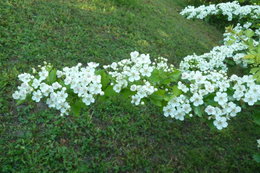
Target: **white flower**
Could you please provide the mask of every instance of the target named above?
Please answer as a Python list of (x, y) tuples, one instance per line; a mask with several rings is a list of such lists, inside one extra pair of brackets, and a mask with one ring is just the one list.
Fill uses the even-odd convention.
[(136, 91), (137, 90), (137, 86), (135, 85), (131, 85), (130, 90), (132, 91)]
[(231, 113), (236, 107), (236, 104), (232, 103), (234, 102), (229, 102), (226, 106), (225, 110), (226, 110), (227, 113)]
[(15, 100), (19, 100), (20, 98), (20, 93), (17, 91), (15, 91), (12, 95), (12, 96)]
[(57, 70), (56, 74), (58, 78), (61, 78), (63, 75), (62, 71)]
[(237, 113), (241, 112), (241, 107), (237, 106), (235, 107), (231, 110), (230, 115), (231, 117), (235, 117), (237, 114)]
[(111, 68), (115, 70), (117, 67), (117, 63), (113, 62), (111, 65)]
[(40, 89), (42, 93), (44, 96), (48, 96), (52, 91), (53, 93), (53, 88), (45, 83), (41, 83), (40, 85)]
[(39, 72), (39, 78), (40, 76), (39, 80), (42, 81), (46, 79), (48, 77), (49, 73), (44, 67), (42, 70), (42, 71)]
[(184, 104), (182, 105), (182, 109), (186, 114), (190, 113), (192, 109), (191, 108), (190, 104)]
[(209, 115), (215, 115), (216, 113), (216, 111), (214, 107), (212, 106), (207, 106), (205, 110), (205, 112)]
[(41, 82), (40, 80), (36, 79), (34, 79), (32, 85), (33, 88), (36, 89), (38, 88)]
[(138, 95), (134, 95), (133, 94), (131, 103), (137, 105), (141, 104), (140, 103), (140, 99), (141, 100), (139, 96)]
[(82, 100), (84, 104), (85, 103), (87, 105), (91, 105), (89, 104), (94, 103), (95, 100), (94, 99), (92, 95), (85, 95)]
[(182, 110), (181, 108), (179, 111), (178, 109), (174, 117), (175, 119), (183, 121), (184, 119), (185, 114)]
[(118, 93), (121, 91), (121, 85), (117, 84), (113, 86), (114, 91)]
[(191, 102), (193, 102), (193, 105), (196, 106), (202, 105), (204, 102), (203, 101), (203, 97), (197, 93), (195, 93), (190, 99)]
[(214, 92), (215, 89), (214, 85), (213, 85), (209, 82), (205, 84), (205, 90), (210, 93)]
[(57, 82), (56, 82), (52, 84), (52, 88), (55, 90), (61, 88), (62, 86)]
[(186, 93), (189, 91), (189, 88), (180, 81), (178, 83), (178, 89), (182, 90), (185, 94)]
[(23, 73), (23, 74), (18, 75), (19, 80), (23, 82), (24, 83), (29, 83), (27, 82), (31, 81), (31, 79), (35, 78), (31, 75), (27, 73)]
[(213, 121), (213, 123), (216, 127), (218, 130), (222, 130), (222, 129), (227, 127), (228, 125), (227, 121), (226, 123), (227, 119), (224, 117), (217, 116), (216, 118), (217, 119)]
[(33, 92), (32, 100), (36, 101), (34, 102), (39, 102), (43, 96), (40, 90), (36, 90), (38, 91)]
[[(93, 67), (93, 69), (99, 66), (99, 64), (94, 62), (89, 62), (88, 65), (88, 67), (92, 69)], [(82, 66), (81, 62), (80, 64), (79, 62), (78, 66)]]
[(138, 71), (132, 71), (128, 74), (129, 76), (129, 81), (132, 82), (133, 82), (140, 79), (140, 75)]
[(167, 117), (172, 115), (174, 110), (174, 108), (167, 106), (163, 108), (164, 116), (166, 116)]
[(257, 144), (257, 147), (260, 148), (260, 139), (258, 139), (257, 142), (258, 146)]
[(148, 66), (146, 63), (143, 67), (144, 68), (141, 68), (140, 73), (143, 77), (144, 76), (150, 77), (153, 70), (153, 68)]
[(254, 94), (254, 93), (249, 92), (245, 94), (245, 98), (243, 100), (249, 104), (247, 105), (251, 105), (250, 106), (254, 105), (255, 102), (257, 102), (257, 98)]
[(135, 51), (130, 53), (131, 58), (137, 58), (139, 56), (139, 52)]
[(214, 96), (214, 101), (218, 102), (219, 105), (223, 105), (228, 101), (227, 94), (228, 93), (217, 92), (215, 98)]

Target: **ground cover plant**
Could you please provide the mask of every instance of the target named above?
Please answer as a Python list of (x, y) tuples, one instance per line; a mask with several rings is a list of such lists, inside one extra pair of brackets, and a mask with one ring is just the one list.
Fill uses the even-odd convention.
[[(223, 132), (208, 131), (205, 121), (196, 118), (181, 123), (160, 117), (160, 111), (148, 104), (148, 108), (135, 108), (125, 102), (123, 98), (116, 97), (106, 102), (102, 100), (98, 101), (88, 110), (84, 109), (78, 117), (58, 117), (56, 111), (47, 111), (43, 104), (32, 104), (15, 108), (7, 103), (15, 103), (6, 99), (1, 99), (3, 114), (1, 128), (1, 148), (3, 152), (1, 159), (2, 171), (23, 171), (27, 172), (36, 171), (77, 171), (75, 172), (112, 170), (119, 171), (132, 171), (136, 170), (150, 171), (154, 170), (167, 171), (179, 170), (188, 171), (194, 170), (199, 171), (208, 171), (214, 168), (233, 171), (237, 170), (252, 171), (257, 170), (258, 165), (252, 161), (252, 155), (256, 150), (256, 137), (258, 132), (250, 116), (254, 111), (249, 109), (231, 123), (228, 129)], [(169, 62), (179, 61), (175, 58), (184, 56), (195, 52), (190, 50), (194, 45), (199, 54), (216, 45), (216, 41), (212, 42), (209, 48), (203, 43), (205, 39), (181, 46), (181, 50), (174, 52), (170, 51), (166, 48), (171, 41), (172, 48), (179, 47), (176, 43), (183, 44), (183, 40), (190, 34), (189, 30), (185, 31), (187, 35), (183, 36), (178, 43), (178, 38), (172, 39), (169, 35), (176, 36), (181, 34), (173, 33), (175, 29), (167, 27), (178, 25), (187, 25), (193, 22), (185, 24), (185, 19), (179, 16), (177, 12), (182, 2), (163, 1), (155, 3), (144, 1), (145, 5), (140, 4), (130, 8), (122, 4), (113, 2), (107, 3), (96, 1), (89, 1), (76, 3), (49, 1), (23, 2), (7, 1), (2, 4), (7, 13), (15, 6), (22, 5), (25, 17), (36, 17), (34, 22), (38, 20), (35, 32), (40, 28), (50, 25), (47, 29), (42, 31), (48, 32), (50, 28), (55, 33), (54, 38), (48, 41), (42, 40), (52, 34), (45, 35), (37, 45), (33, 51), (31, 47), (26, 48), (22, 47), (19, 52), (14, 52), (13, 45), (18, 44), (24, 45), (24, 41), (32, 34), (33, 28), (23, 32), (22, 28), (18, 29), (18, 33), (22, 31), (21, 42), (9, 43), (12, 39), (4, 37), (1, 48), (5, 51), (3, 55), (3, 67), (2, 74), (7, 77), (1, 81), (3, 84), (2, 95), (13, 92), (16, 84), (16, 77), (22, 69), (30, 68), (42, 61), (46, 60), (59, 67), (80, 61), (84, 64), (93, 61), (104, 64), (111, 63), (117, 60), (118, 55), (124, 56), (126, 49), (139, 50), (156, 50), (158, 55), (171, 53), (173, 58)], [(58, 9), (59, 15), (55, 16), (59, 22), (65, 26), (60, 28), (49, 22), (44, 10), (41, 15), (32, 10), (38, 6), (47, 8), (51, 6)], [(95, 36), (91, 43), (85, 42), (90, 36), (85, 36), (85, 32), (79, 32), (90, 23), (95, 26)], [(163, 15), (171, 13), (177, 13), (163, 20), (167, 22), (162, 30), (156, 29), (161, 16), (146, 15), (152, 12)], [(85, 56), (89, 51), (84, 52), (77, 44), (69, 44), (73, 41), (87, 47), (96, 46), (86, 60), (79, 59), (78, 55)], [(112, 28), (120, 24), (128, 33), (121, 34), (122, 30), (105, 29), (105, 32), (113, 33), (116, 38), (107, 38), (110, 34), (106, 33), (98, 27)], [(56, 80), (46, 75), (48, 70), (54, 70), (48, 64), (46, 71), (44, 67), (40, 76), (49, 78), (49, 84)], [(145, 16), (153, 16), (153, 22), (142, 26), (139, 22)], [(200, 31), (193, 30), (194, 35), (206, 33), (205, 27), (210, 30), (214, 28), (204, 24)], [(3, 28), (7, 28), (11, 21), (16, 18), (1, 15), (7, 22), (2, 23)], [(70, 20), (67, 14), (71, 9), (74, 13), (79, 9), (81, 20), (72, 15)], [(75, 39), (62, 35), (68, 28), (72, 30), (68, 34), (74, 35), (75, 31), (79, 31)], [(101, 23), (95, 23), (101, 21), (89, 21), (90, 15), (94, 18), (109, 16)], [(26, 46), (33, 46), (31, 42), (39, 40), (38, 32), (33, 34), (36, 39), (28, 40)], [(92, 76), (103, 75), (92, 73), (95, 68), (96, 64), (88, 64)], [(10, 67), (13, 61), (9, 56), (19, 59), (20, 64)], [(105, 52), (113, 54), (106, 59), (99, 59)], [(130, 13), (128, 17), (122, 16), (126, 9)], [(130, 46), (125, 49), (116, 49), (121, 45)], [(135, 39), (138, 46), (132, 47), (130, 45)], [(77, 70), (76, 67), (71, 69), (63, 69), (67, 72)], [(131, 57), (138, 58), (138, 54), (134, 52)], [(60, 14), (64, 14), (63, 20), (59, 21)], [(110, 52), (111, 47), (120, 52)], [(140, 27), (140, 32), (136, 33), (136, 26)], [(15, 110), (8, 115), (6, 110)], [(19, 57), (24, 53), (30, 57)], [(92, 102), (92, 99), (86, 99), (86, 103)], [(163, 11), (155, 11), (159, 6)], [(22, 23), (19, 27), (23, 27), (28, 23)], [(103, 38), (95, 44), (95, 42), (99, 37)], [(38, 101), (39, 97), (35, 95), (34, 100)], [(136, 11), (141, 12), (138, 19)], [(100, 91), (92, 94), (104, 94)], [(162, 33), (159, 38), (155, 33)], [(204, 35), (211, 42), (211, 37)], [(12, 83), (7, 78), (12, 76)], [(214, 30), (212, 35), (216, 34), (218, 30)], [(112, 46), (110, 39), (115, 40)], [(84, 31), (92, 31), (94, 27)], [(10, 36), (7, 29), (5, 35)], [(27, 76), (19, 76), (27, 80)], [(234, 142), (242, 138), (242, 142)], [(129, 28), (131, 21), (134, 26)], [(166, 34), (165, 39), (160, 38)], [(107, 15), (99, 15), (103, 12)], [(9, 45), (9, 49), (3, 49)], [(223, 139), (229, 141), (223, 143)], [(230, 161), (235, 165), (229, 165)], [(40, 54), (35, 57), (34, 53)], [(59, 88), (58, 83), (55, 87)]]

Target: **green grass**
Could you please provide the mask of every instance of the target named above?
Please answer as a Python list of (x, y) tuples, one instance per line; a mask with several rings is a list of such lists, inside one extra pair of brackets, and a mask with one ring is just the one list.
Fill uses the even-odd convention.
[(258, 172), (260, 165), (252, 161), (252, 155), (257, 149), (256, 142), (259, 132), (252, 121), (249, 110), (231, 121), (228, 128), (220, 132), (211, 130), (202, 119), (195, 117), (182, 122), (163, 117), (161, 111), (152, 106), (144, 107), (135, 107), (120, 98), (105, 102), (98, 102), (83, 112), (80, 117), (59, 117), (57, 112), (46, 108), (43, 104), (22, 105), (17, 107), (11, 95), (17, 85), (17, 75), (22, 72), (28, 72), (36, 65), (41, 64), (45, 60), (59, 67), (67, 65), (72, 66), (79, 62), (86, 63), (92, 61), (107, 64), (124, 58), (128, 58), (131, 51), (137, 50), (143, 53), (150, 53), (153, 57), (162, 56), (177, 65), (184, 56), (195, 52), (199, 54), (207, 51), (218, 44), (222, 37), (220, 32), (214, 27), (200, 21), (188, 21), (178, 14), (181, 9), (187, 5), (184, 0), (128, 0), (62, 0), (1, 0), (0, 5), (0, 167), (0, 172)]

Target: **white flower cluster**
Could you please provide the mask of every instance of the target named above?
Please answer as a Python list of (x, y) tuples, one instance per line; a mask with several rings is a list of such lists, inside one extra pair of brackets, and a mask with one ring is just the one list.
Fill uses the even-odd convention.
[(167, 106), (166, 106), (163, 108), (164, 116), (168, 117), (169, 116), (178, 120), (179, 120), (183, 121), (185, 116), (185, 115), (189, 114), (191, 116), (193, 115), (189, 113), (193, 110), (192, 109), (191, 104), (189, 99), (184, 95), (179, 95), (181, 96), (175, 97), (168, 102)]
[(136, 94), (132, 96), (132, 100), (131, 103), (136, 105), (143, 104), (144, 104), (144, 102), (140, 102), (142, 101), (140, 100), (146, 97), (147, 97), (152, 94), (156, 91), (158, 91), (156, 90), (158, 89), (153, 86), (147, 81), (146, 80), (144, 85), (131, 85), (130, 90), (132, 91), (136, 91)]
[(195, 54), (184, 57), (183, 61), (181, 61), (180, 66), (180, 70), (185, 71), (187, 71), (192, 70), (190, 71), (199, 70), (204, 71), (208, 70), (212, 70), (214, 69), (227, 71), (228, 69), (224, 59), (226, 59), (234, 56), (236, 51), (241, 51), (247, 49), (246, 45), (242, 43), (235, 43), (231, 45), (226, 45), (218, 46), (214, 47), (209, 53), (206, 53), (202, 55), (197, 55)]
[[(182, 71), (182, 79), (186, 84), (181, 83), (177, 86), (182, 90), (184, 95), (193, 103), (193, 108), (202, 105), (205, 112), (209, 115), (208, 119), (214, 119), (213, 124), (220, 130), (228, 126), (227, 122), (231, 117), (235, 117), (241, 110), (240, 103), (244, 102), (251, 106), (260, 100), (260, 85), (256, 84), (252, 76), (246, 76), (240, 77), (233, 75), (230, 77), (227, 76), (228, 66), (225, 61), (228, 59), (232, 59), (236, 64), (240, 64), (245, 67), (247, 66), (247, 61), (243, 58), (246, 54), (248, 47), (244, 42), (249, 39), (248, 35), (240, 33), (244, 32), (248, 32), (252, 39), (254, 46), (259, 45), (259, 29), (252, 30), (251, 28), (253, 24), (249, 22), (242, 25), (238, 24), (233, 28), (231, 33), (228, 29), (224, 35), (224, 45), (215, 47), (208, 53), (199, 56), (194, 54), (186, 57), (184, 59), (180, 64), (180, 68)], [(222, 3), (215, 5), (204, 6), (204, 5), (197, 8), (189, 6), (182, 11), (181, 14), (187, 16), (188, 19), (194, 18), (203, 19), (209, 15), (218, 15), (222, 14), (228, 16), (228, 20), (231, 21), (236, 16), (240, 18), (247, 17), (258, 18), (260, 13), (260, 6), (253, 5), (249, 6), (241, 6), (236, 2), (229, 2), (227, 3)], [(168, 116), (167, 111), (164, 116)], [(165, 108), (170, 104), (170, 102)]]
[(33, 90), (33, 89), (29, 84), (30, 81), (34, 79), (34, 76), (31, 75), (27, 73), (23, 73), (23, 74), (18, 75), (18, 79), (23, 83), (19, 86), (18, 85), (18, 90), (14, 92), (12, 96), (13, 96), (14, 99), (19, 100), (25, 100), (28, 94), (30, 94)]
[[(155, 62), (152, 62), (149, 55), (142, 54), (138, 54), (140, 53), (136, 51), (130, 54), (131, 58), (129, 59), (124, 59), (119, 62), (118, 63), (114, 62), (110, 65), (103, 66), (105, 67), (103, 68), (109, 70), (108, 73), (110, 75), (115, 79), (114, 83), (112, 83), (114, 91), (118, 93), (123, 89), (129, 87), (131, 91), (136, 91), (137, 93), (136, 94), (132, 96), (132, 103), (136, 105), (143, 104), (145, 103), (140, 101), (142, 100), (141, 99), (146, 97), (158, 90), (145, 79), (151, 76), (153, 71), (156, 69), (160, 69), (164, 71), (169, 72), (173, 70), (173, 65), (168, 66), (167, 61), (168, 60), (161, 57), (155, 60)], [(139, 83), (141, 82), (142, 84)]]
[(253, 76), (244, 75), (243, 77), (239, 77), (235, 75), (232, 75), (230, 79), (234, 84), (233, 88), (234, 90), (233, 98), (237, 100), (237, 101), (242, 100), (251, 106), (255, 104), (256, 102), (260, 100), (260, 85), (255, 84), (255, 80), (253, 77)]
[(57, 81), (51, 84), (46, 84), (49, 83), (45, 80), (49, 77), (49, 70), (52, 67), (48, 64), (40, 68), (42, 69), (38, 73), (38, 77), (25, 73), (18, 76), (19, 80), (23, 82), (14, 93), (13, 98), (17, 100), (25, 100), (29, 96), (32, 100), (36, 102), (40, 102), (45, 97), (46, 103), (50, 108), (56, 109), (60, 111), (61, 115), (68, 115), (70, 111), (71, 107), (67, 99), (69, 95), (67, 87), (79, 96), (86, 105), (89, 105), (95, 101), (94, 97), (99, 94), (102, 95), (104, 94), (101, 88), (101, 75), (95, 75), (95, 68), (99, 65), (94, 63), (89, 63), (87, 67), (83, 68), (80, 68), (81, 64), (70, 68), (67, 67), (63, 68), (63, 71), (57, 71), (57, 78), (64, 78), (64, 82), (59, 83)]
[(61, 115), (68, 114), (70, 107), (66, 99), (69, 96), (66, 92), (66, 88), (61, 86), (58, 82), (53, 83), (52, 85), (48, 85), (45, 80), (46, 80), (49, 75), (48, 67), (50, 69), (50, 65), (45, 63), (45, 66), (41, 67), (41, 71), (38, 72), (38, 77), (25, 73), (19, 75), (18, 77), (21, 82), (22, 80), (22, 84), (17, 88), (19, 89), (12, 94), (13, 98), (17, 100), (25, 100), (27, 96), (31, 96), (31, 99), (36, 102), (40, 102), (43, 98), (47, 97), (46, 101), (47, 105), (51, 108), (55, 108), (61, 112)]
[(250, 5), (240, 6), (240, 4), (236, 1), (232, 2), (220, 3), (216, 5), (214, 4), (207, 6), (203, 5), (196, 8), (197, 7), (191, 6), (187, 6), (180, 14), (185, 16), (189, 19), (195, 18), (202, 19), (203, 19), (210, 15), (219, 15), (221, 14), (228, 17), (228, 21), (230, 21), (234, 18), (236, 17), (240, 19), (245, 17), (255, 19), (259, 18), (260, 10), (260, 6), (258, 5)]
[[(242, 26), (239, 22), (232, 30), (232, 32), (228, 32), (226, 31), (223, 36), (224, 36), (224, 45), (228, 45), (226, 46), (233, 45), (240, 45), (244, 44), (244, 41), (246, 41), (250, 38), (245, 34), (241, 34), (241, 33), (250, 32), (252, 35), (250, 39), (252, 39), (253, 43), (253, 45), (257, 47), (259, 45), (260, 37), (260, 28), (256, 29), (252, 29), (252, 26), (253, 24), (249, 22), (248, 22), (243, 25)], [(246, 61), (243, 57), (245, 56), (245, 51), (241, 52), (242, 49), (238, 50), (235, 50), (235, 52), (232, 58), (236, 64), (241, 64), (246, 67), (247, 66), (247, 62)], [(244, 50), (248, 49), (245, 47), (244, 47), (245, 48)], [(231, 41), (231, 45), (230, 43)]]
[(87, 104), (85, 105), (90, 105), (90, 104), (95, 102), (94, 96), (99, 95), (103, 95), (104, 93), (102, 90), (101, 77), (100, 75), (96, 75), (95, 73), (96, 69), (99, 65), (99, 64), (91, 62), (86, 67), (82, 67), (82, 64), (79, 63), (78, 65), (70, 68), (68, 67), (63, 68), (63, 71), (57, 71), (57, 74), (59, 78), (64, 78), (64, 84), (70, 87), (77, 96), (82, 99), (83, 103)]
[[(182, 71), (197, 70), (203, 71), (208, 70), (215, 70), (213, 69), (227, 71), (228, 69), (227, 65), (225, 61), (225, 60), (229, 59), (234, 61), (237, 64), (242, 66), (243, 67), (247, 67), (247, 63), (246, 59), (242, 58), (246, 55), (246, 51), (248, 48), (247, 44), (246, 46), (243, 41), (248, 40), (248, 38), (246, 35), (242, 35), (239, 37), (236, 35), (241, 32), (247, 30), (254, 32), (249, 28), (252, 24), (253, 23), (247, 23), (242, 26), (240, 24), (236, 24), (238, 25), (232, 29), (234, 33), (226, 32), (223, 34), (224, 38), (224, 45), (215, 47), (208, 53), (206, 53), (202, 55), (195, 55), (197, 54), (186, 56), (180, 64), (180, 68)], [(252, 39), (255, 46), (259, 45), (259, 36), (256, 31), (255, 34), (255, 38), (257, 39)], [(232, 40), (231, 44), (228, 42)], [(255, 30), (258, 31), (259, 29)]]
[(255, 84), (254, 80), (252, 76), (246, 76), (240, 77), (233, 75), (229, 78), (225, 71), (207, 71), (203, 72), (199, 71), (187, 71), (182, 73), (182, 81), (184, 82), (179, 81), (178, 87), (184, 93), (179, 97), (174, 98), (168, 102), (167, 106), (163, 107), (164, 114), (166, 117), (170, 116), (177, 119), (182, 120), (184, 119), (184, 116), (190, 114), (192, 108), (198, 107), (200, 106), (205, 107), (204, 111), (209, 115), (208, 119), (212, 119), (214, 120), (213, 124), (220, 130), (228, 126), (227, 120), (237, 115), (237, 113), (241, 112), (240, 101), (244, 101), (251, 106), (255, 103), (260, 100), (260, 85)]

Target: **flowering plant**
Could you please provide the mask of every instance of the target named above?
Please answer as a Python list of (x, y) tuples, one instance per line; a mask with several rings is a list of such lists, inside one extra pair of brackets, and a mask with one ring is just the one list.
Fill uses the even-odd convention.
[(196, 18), (200, 19), (204, 19), (208, 16), (213, 15), (222, 15), (227, 16), (228, 21), (232, 21), (234, 18), (238, 18), (240, 21), (245, 18), (248, 19), (259, 19), (260, 9), (259, 5), (249, 5), (241, 6), (237, 1), (233, 1), (233, 2), (220, 3), (215, 5), (216, 4), (207, 5), (209, 6), (202, 5), (196, 8), (197, 7), (192, 6), (188, 6), (179, 14), (184, 15), (189, 19)]
[[(105, 100), (114, 95), (119, 94), (130, 100), (133, 105), (143, 105), (149, 101), (155, 105), (162, 108), (164, 116), (174, 118), (182, 121), (187, 117), (191, 117), (194, 115), (201, 117), (206, 117), (216, 128), (220, 130), (228, 126), (228, 120), (234, 117), (241, 111), (243, 107), (259, 104), (260, 98), (260, 86), (252, 75), (245, 75), (240, 77), (236, 75), (228, 75), (230, 65), (236, 64), (246, 68), (249, 62), (245, 56), (257, 47), (257, 58), (258, 56), (259, 39), (260, 31), (254, 23), (247, 22), (243, 24), (238, 24), (232, 29), (228, 28), (224, 34), (224, 44), (213, 48), (210, 52), (202, 55), (190, 55), (184, 58), (180, 65), (179, 69), (168, 63), (166, 59), (161, 57), (152, 61), (149, 55), (141, 54), (133, 51), (130, 55), (130, 59), (126, 59), (98, 68), (99, 64), (95, 63), (88, 63), (85, 67), (81, 64), (71, 67), (65, 67), (61, 70), (57, 70), (51, 65), (46, 63), (41, 67), (39, 71), (33, 70), (33, 74), (24, 73), (19, 75), (18, 78), (22, 83), (14, 93), (12, 97), (20, 102), (27, 100), (38, 102), (44, 100), (49, 107), (60, 111), (60, 115), (67, 115), (71, 113), (79, 116), (81, 108), (91, 105), (99, 97)], [(259, 6), (241, 6), (236, 2), (193, 8), (189, 6), (180, 13), (190, 18), (203, 18), (208, 15), (221, 13), (228, 16), (229, 21), (234, 18), (232, 16), (256, 18), (260, 10)]]

